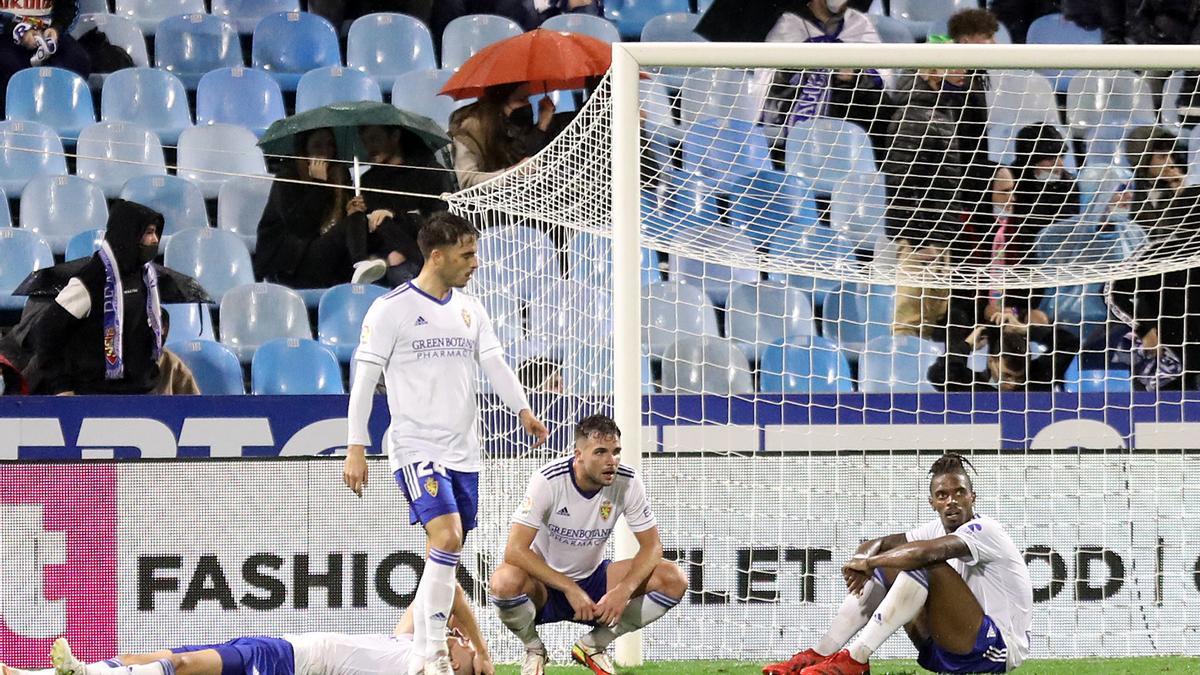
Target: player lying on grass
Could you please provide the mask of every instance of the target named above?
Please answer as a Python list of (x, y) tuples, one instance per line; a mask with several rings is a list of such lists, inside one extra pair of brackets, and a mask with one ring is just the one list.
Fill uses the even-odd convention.
[[(610, 417), (595, 414), (580, 421), (575, 428), (575, 449), (572, 456), (548, 463), (532, 475), (525, 497), (515, 511), (503, 561), (489, 580), (490, 591), (501, 621), (523, 641), (526, 650), (521, 675), (542, 675), (547, 662), (546, 651), (535, 626), (569, 620), (594, 626), (573, 645), (572, 657), (599, 675), (608, 675), (615, 671), (605, 649), (618, 635), (637, 630), (662, 616), (680, 601), (688, 585), (678, 566), (662, 560), (662, 547), (655, 519), (638, 472), (620, 465), (620, 430)], [(604, 559), (604, 550), (618, 517), (623, 514), (640, 547), (634, 558), (611, 563)]]
[[(354, 635), (338, 633), (307, 633), (274, 637), (242, 637), (218, 645), (195, 645), (134, 655), (125, 655), (102, 662), (85, 664), (74, 657), (66, 640), (61, 638), (54, 643), (51, 655), (54, 669), (27, 671), (0, 666), (1, 675), (396, 675), (406, 673), (413, 650), (412, 606), (403, 615), (393, 635)], [(454, 675), (494, 675), (495, 671), (484, 640), (460, 586), (454, 597), (451, 621), (452, 633), (448, 641)]]
[[(793, 656), (789, 661), (765, 666), (764, 674), (853, 675), (869, 673), (869, 657), (902, 625), (919, 652), (918, 664), (938, 673), (1000, 673), (1018, 667), (1028, 654), (1033, 588), (1022, 554), (999, 522), (974, 511), (976, 498), (967, 469), (971, 463), (960, 455), (948, 454), (938, 459), (930, 470), (929, 503), (939, 517), (909, 531), (865, 542), (842, 570), (849, 591), (827, 633), (814, 646)], [(847, 650), (842, 647), (857, 634)]]

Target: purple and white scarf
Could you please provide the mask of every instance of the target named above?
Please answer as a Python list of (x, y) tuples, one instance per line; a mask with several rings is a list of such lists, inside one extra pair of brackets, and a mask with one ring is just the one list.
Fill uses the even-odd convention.
[[(120, 271), (114, 254), (108, 242), (102, 241), (98, 253), (105, 270), (105, 284), (103, 292), (103, 333), (106, 380), (117, 380), (124, 377), (123, 343), (123, 288)], [(163, 340), (160, 302), (157, 271), (152, 263), (146, 263), (143, 269), (143, 277), (146, 287), (146, 311), (149, 325), (155, 337), (153, 357), (156, 363), (161, 356)]]

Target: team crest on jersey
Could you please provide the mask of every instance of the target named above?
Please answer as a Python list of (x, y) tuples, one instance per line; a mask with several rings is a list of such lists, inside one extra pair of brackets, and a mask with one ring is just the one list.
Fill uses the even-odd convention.
[(438, 493), (439, 487), (437, 481), (432, 477), (427, 477), (424, 484), (425, 491), (432, 497), (436, 497)]
[(360, 344), (366, 344), (369, 342), (371, 334), (371, 330), (370, 326), (364, 323), (361, 329), (360, 338)]
[(600, 506), (599, 512), (603, 520), (608, 520), (612, 514), (612, 510), (613, 506), (610, 500), (605, 499)]
[(522, 501), (519, 508), (522, 514), (528, 514), (532, 511), (533, 505), (533, 500), (531, 496), (526, 496)]
[(471, 326), (472, 320), (470, 312), (466, 309), (462, 309), (462, 316), (464, 323), (468, 328)]

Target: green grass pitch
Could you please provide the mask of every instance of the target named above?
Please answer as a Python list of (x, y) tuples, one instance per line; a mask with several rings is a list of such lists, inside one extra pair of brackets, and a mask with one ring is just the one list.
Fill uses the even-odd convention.
[[(1148, 658), (1056, 660), (1031, 660), (1015, 672), (1033, 675), (1135, 675), (1169, 673), (1200, 673), (1200, 657), (1153, 657)], [(640, 667), (619, 669), (619, 673), (626, 675), (758, 675), (761, 671), (761, 664), (751, 664), (728, 661), (655, 662)], [(872, 675), (915, 675), (926, 672), (911, 661), (880, 661), (872, 664)], [(577, 666), (550, 666), (546, 675), (583, 675), (589, 671)], [(519, 666), (503, 665), (497, 667), (497, 675), (519, 675)]]

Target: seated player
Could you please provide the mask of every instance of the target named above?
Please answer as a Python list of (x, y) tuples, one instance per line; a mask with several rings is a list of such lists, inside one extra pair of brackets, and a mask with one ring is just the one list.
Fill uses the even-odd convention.
[[(851, 675), (869, 673), (869, 656), (902, 625), (919, 652), (918, 664), (938, 673), (993, 673), (1016, 669), (1028, 655), (1033, 587), (1022, 554), (999, 522), (973, 511), (976, 497), (967, 469), (971, 463), (959, 454), (946, 454), (932, 465), (929, 502), (939, 517), (909, 531), (867, 541), (842, 569), (849, 591), (827, 633), (816, 644), (786, 662), (765, 666), (764, 674)], [(858, 633), (858, 637), (846, 650), (842, 647)]]
[[(410, 606), (400, 620), (393, 635), (354, 635), (338, 633), (309, 633), (271, 637), (241, 637), (219, 645), (196, 645), (135, 655), (125, 655), (102, 662), (86, 664), (75, 658), (66, 639), (60, 638), (54, 644), (51, 654), (54, 669), (26, 671), (0, 665), (0, 675), (393, 675), (407, 672), (412, 651), (413, 618)], [(457, 675), (494, 675), (495, 670), (481, 633), (462, 590), (457, 587), (451, 617), (452, 635), (448, 641), (453, 671)]]
[[(574, 456), (550, 462), (532, 475), (526, 495), (515, 512), (503, 560), (488, 583), (501, 621), (523, 641), (526, 650), (521, 675), (542, 675), (548, 659), (536, 625), (574, 620), (594, 627), (573, 644), (572, 657), (598, 675), (610, 675), (616, 671), (605, 649), (618, 635), (638, 630), (665, 614), (680, 601), (688, 586), (683, 573), (674, 564), (663, 561), (661, 539), (641, 479), (635, 470), (620, 465), (620, 430), (610, 417), (595, 414), (576, 424)], [(605, 546), (621, 513), (638, 540), (639, 550), (632, 559), (613, 562), (604, 559)]]

